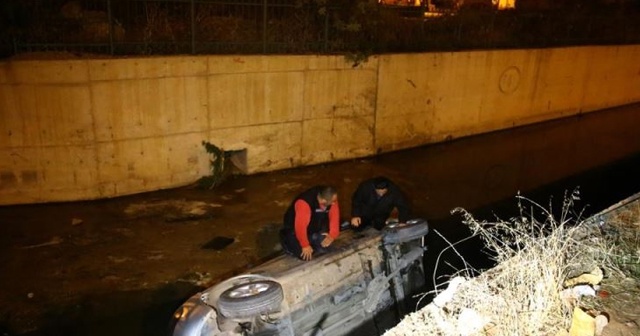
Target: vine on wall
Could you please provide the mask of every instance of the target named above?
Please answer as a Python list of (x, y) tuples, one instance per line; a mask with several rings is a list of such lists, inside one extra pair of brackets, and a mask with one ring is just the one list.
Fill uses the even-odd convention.
[(199, 186), (208, 189), (212, 189), (222, 183), (225, 179), (227, 175), (227, 171), (225, 163), (229, 156), (223, 149), (207, 141), (203, 141), (202, 144), (209, 155), (210, 167), (211, 175), (203, 177), (199, 180)]

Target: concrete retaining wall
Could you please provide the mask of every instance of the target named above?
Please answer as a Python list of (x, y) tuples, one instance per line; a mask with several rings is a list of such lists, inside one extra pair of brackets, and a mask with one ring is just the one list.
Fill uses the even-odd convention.
[(0, 204), (14, 204), (103, 198), (187, 185), (209, 173), (209, 158), (201, 143), (206, 140), (227, 150), (246, 150), (248, 174), (371, 155), (570, 115), (640, 101), (640, 46), (619, 47), (589, 47), (554, 49), (384, 55), (370, 58), (367, 63), (354, 67), (340, 56), (214, 56), (53, 61), (15, 61), (0, 63)]
[(640, 101), (640, 63), (634, 61), (640, 54), (640, 46), (620, 47), (586, 47), (531, 50), (483, 51), (383, 56), (379, 62), (379, 81), (376, 115), (375, 144), (384, 151), (417, 146), (423, 144), (527, 124)]

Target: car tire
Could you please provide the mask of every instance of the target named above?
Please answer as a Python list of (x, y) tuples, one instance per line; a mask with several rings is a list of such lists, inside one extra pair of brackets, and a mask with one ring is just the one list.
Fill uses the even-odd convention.
[(254, 315), (279, 310), (283, 299), (283, 290), (281, 285), (275, 281), (267, 280), (257, 280), (248, 282), (231, 287), (223, 292), (218, 299), (217, 306), (221, 315), (230, 318), (242, 318), (254, 316)]
[(429, 227), (427, 221), (423, 219), (413, 219), (408, 221), (405, 223), (400, 223), (388, 225), (383, 228), (383, 242), (386, 244), (404, 243), (424, 236), (429, 232)]

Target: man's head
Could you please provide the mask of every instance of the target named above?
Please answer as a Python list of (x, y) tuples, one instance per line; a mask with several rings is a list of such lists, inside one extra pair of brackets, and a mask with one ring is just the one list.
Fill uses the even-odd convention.
[(389, 181), (386, 177), (384, 177), (380, 176), (373, 179), (373, 183), (375, 190), (376, 194), (380, 197), (384, 196), (388, 191)]
[(330, 206), (332, 204), (337, 201), (337, 193), (336, 189), (330, 186), (322, 186), (317, 196), (319, 204), (324, 207)]

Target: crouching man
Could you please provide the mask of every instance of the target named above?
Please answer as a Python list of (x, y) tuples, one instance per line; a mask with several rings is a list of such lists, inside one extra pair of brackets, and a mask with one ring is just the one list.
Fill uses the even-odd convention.
[(311, 260), (314, 254), (326, 252), (327, 249), (339, 235), (339, 219), (340, 213), (336, 188), (328, 186), (315, 186), (298, 195), (292, 202), (284, 216), (283, 227), (280, 233), (281, 244), (285, 252), (306, 261)]
[(398, 218), (399, 222), (403, 223), (410, 219), (411, 213), (409, 205), (404, 195), (396, 185), (386, 177), (380, 176), (362, 182), (355, 191), (352, 198), (352, 212), (351, 225), (361, 230), (371, 225), (378, 230), (382, 230), (391, 214), (395, 208), (398, 212)]

